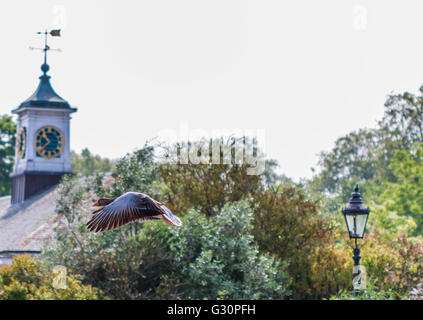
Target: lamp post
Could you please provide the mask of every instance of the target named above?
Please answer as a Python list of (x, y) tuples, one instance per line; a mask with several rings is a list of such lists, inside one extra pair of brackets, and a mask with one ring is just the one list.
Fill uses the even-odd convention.
[(353, 271), (353, 284), (355, 297), (359, 295), (359, 289), (356, 288), (355, 284), (357, 281), (360, 273), (359, 266), (360, 258), (361, 258), (359, 249), (357, 246), (357, 239), (361, 239), (363, 238), (368, 218), (370, 211), (368, 207), (364, 206), (359, 190), (358, 184), (357, 184), (347, 206), (342, 209), (350, 239), (355, 239), (355, 247), (353, 251), (354, 268)]

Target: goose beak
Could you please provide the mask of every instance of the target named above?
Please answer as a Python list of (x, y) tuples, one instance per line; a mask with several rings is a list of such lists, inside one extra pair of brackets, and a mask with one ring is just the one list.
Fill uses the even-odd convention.
[(92, 205), (95, 206), (100, 206), (99, 201), (97, 201)]

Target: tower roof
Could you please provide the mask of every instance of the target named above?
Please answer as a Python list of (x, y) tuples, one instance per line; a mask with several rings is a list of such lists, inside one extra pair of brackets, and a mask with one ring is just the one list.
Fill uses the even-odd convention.
[(45, 63), (40, 67), (44, 74), (39, 77), (40, 82), (36, 90), (30, 97), (20, 104), (20, 105), (17, 109), (13, 110), (15, 112), (27, 107), (49, 108), (53, 108), (55, 109), (59, 108), (63, 109), (76, 110), (70, 106), (68, 102), (57, 94), (52, 87), (50, 81), (50, 76), (46, 74), (50, 67)]

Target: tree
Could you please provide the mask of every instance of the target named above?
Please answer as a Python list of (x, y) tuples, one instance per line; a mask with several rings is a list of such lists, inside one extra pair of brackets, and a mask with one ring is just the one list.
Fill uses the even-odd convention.
[[(210, 162), (197, 164), (190, 162), (186, 164), (162, 164), (158, 169), (158, 175), (160, 179), (166, 187), (163, 189), (162, 199), (168, 203), (171, 210), (178, 212), (186, 212), (192, 208), (196, 209), (208, 216), (214, 216), (228, 202), (235, 202), (251, 196), (267, 184), (271, 184), (274, 181), (282, 178), (273, 173), (277, 163), (271, 160), (266, 160), (263, 175), (248, 175), (250, 164), (243, 162), (239, 164), (235, 164), (236, 160), (236, 155), (234, 146), (237, 141), (236, 139), (230, 139), (225, 141), (221, 139), (196, 142), (189, 142), (188, 147), (200, 143), (210, 148), (202, 152), (207, 155), (207, 159), (212, 159), (212, 145), (215, 143), (221, 144), (222, 148), (219, 154), (217, 163)], [(241, 139), (244, 149), (248, 150), (255, 148), (253, 141), (245, 137)], [(224, 158), (223, 148), (227, 148), (230, 152), (229, 159), (231, 163), (225, 163)], [(174, 151), (179, 146), (174, 146)], [(260, 155), (259, 150), (255, 154)]]
[(413, 231), (413, 235), (422, 235), (423, 227), (423, 189), (422, 185), (423, 177), (423, 146), (419, 144), (407, 151), (398, 151), (391, 160), (390, 167), (392, 168), (397, 181), (395, 182), (387, 182), (382, 186), (385, 190), (381, 196), (381, 200), (388, 211), (394, 212), (401, 216), (411, 216), (416, 224), (416, 229)]
[(112, 176), (114, 180), (110, 187), (103, 190), (114, 198), (126, 192), (131, 191), (139, 191), (150, 195), (153, 197), (160, 197), (161, 186), (157, 185), (158, 173), (158, 164), (155, 158), (155, 146), (146, 143), (143, 148), (130, 154), (128, 154), (116, 162), (115, 170), (113, 171)]
[(400, 94), (390, 94), (385, 104), (385, 113), (383, 118), (379, 123), (379, 125), (387, 134), (388, 132), (392, 140), (400, 142), (402, 149), (412, 146), (414, 142), (423, 142), (423, 85), (419, 89), (420, 95), (417, 95), (407, 92)]
[(173, 299), (281, 299), (289, 295), (287, 288), (288, 278), (285, 273), (286, 263), (267, 254), (260, 254), (254, 242), (254, 238), (251, 233), (252, 229), (253, 213), (247, 202), (240, 202), (225, 205), (215, 217), (207, 218), (192, 210), (186, 217), (185, 222), (182, 228), (171, 228), (170, 232), (174, 239), (170, 249), (176, 263), (175, 272), (165, 278), (160, 287), (160, 291), (165, 293), (164, 298)]
[(320, 155), (319, 164), (322, 169), (321, 173), (318, 177), (322, 191), (333, 192), (337, 191), (338, 184), (343, 180), (349, 180), (354, 177), (359, 177), (363, 180), (369, 180), (374, 178), (376, 174), (378, 161), (377, 160), (377, 151), (379, 144), (376, 130), (361, 129), (356, 132), (352, 132), (336, 140), (334, 148), (329, 152), (322, 152)]
[(14, 162), (15, 146), (16, 140), (15, 136), (16, 132), (16, 124), (12, 121), (12, 117), (7, 115), (1, 115), (0, 118), (0, 196), (7, 195), (11, 194), (11, 181), (9, 176), (13, 167)]
[[(351, 186), (359, 181), (361, 189), (368, 194), (372, 195), (372, 199), (376, 200), (383, 191), (380, 187), (383, 182), (396, 182), (396, 177), (393, 172), (393, 168), (388, 165), (397, 150), (408, 150), (414, 143), (423, 141), (423, 85), (418, 96), (408, 92), (389, 95), (385, 103), (385, 110), (383, 118), (379, 121), (377, 127), (373, 129), (362, 129), (352, 132), (336, 140), (333, 150), (326, 152), (322, 152), (319, 157), (320, 172), (307, 185), (310, 192), (316, 194), (323, 192), (335, 198), (335, 202), (341, 203), (348, 200)], [(371, 189), (372, 193), (366, 192), (367, 188)], [(331, 207), (332, 212), (338, 208)]]
[(79, 173), (84, 176), (94, 175), (97, 173), (105, 173), (113, 171), (113, 162), (107, 158), (103, 158), (98, 155), (94, 155), (90, 152), (88, 148), (82, 150), (80, 155), (73, 151), (71, 153), (71, 159), (72, 169), (74, 173)]
[(255, 214), (253, 234), (261, 250), (271, 253), (282, 260), (290, 262), (287, 271), (291, 279), (290, 288), (294, 299), (315, 299), (329, 296), (336, 293), (350, 281), (350, 270), (346, 268), (346, 256), (342, 250), (335, 250), (335, 244), (334, 240), (337, 229), (335, 220), (329, 216), (321, 214), (318, 207), (314, 202), (307, 200), (302, 190), (294, 188), (275, 188), (256, 193), (251, 201)]

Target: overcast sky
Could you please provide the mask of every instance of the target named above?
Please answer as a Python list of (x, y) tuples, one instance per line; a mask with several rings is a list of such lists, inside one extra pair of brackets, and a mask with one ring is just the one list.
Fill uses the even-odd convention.
[(179, 131), (181, 123), (187, 123), (190, 130), (201, 129), (211, 133), (213, 129), (265, 129), (265, 154), (280, 161), (280, 171), (293, 178), (311, 177), (311, 167), (316, 166), (320, 150), (330, 150), (338, 137), (362, 127), (373, 127), (382, 116), (385, 97), (391, 92), (416, 91), (423, 82), (423, 47), (421, 38), (423, 2), (419, 1), (312, 1), (222, 0), (74, 1), (1, 1), (0, 6), (0, 26), (2, 49), (0, 53), (0, 114), (8, 113), (32, 94), (38, 84), (42, 56), (40, 52), (27, 50), (29, 46), (42, 46), (42, 39), (34, 33), (46, 28), (61, 27), (63, 37), (50, 39), (50, 47), (61, 47), (63, 53), (51, 52), (48, 61), (54, 90), (79, 110), (73, 116), (71, 127), (71, 148), (78, 151), (85, 147), (102, 156), (117, 158), (142, 146), (146, 140), (158, 136), (163, 129)]

